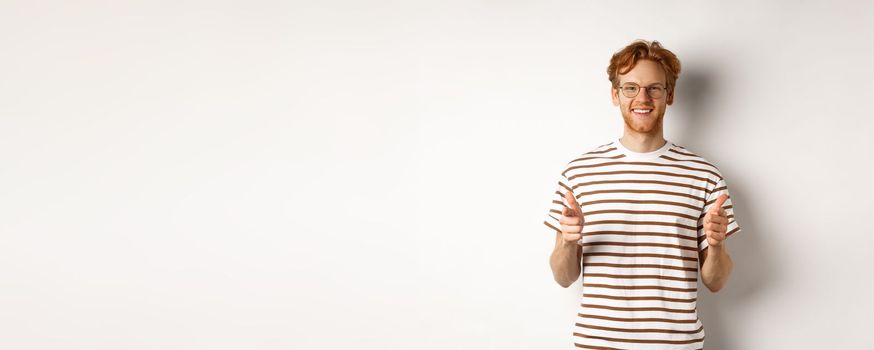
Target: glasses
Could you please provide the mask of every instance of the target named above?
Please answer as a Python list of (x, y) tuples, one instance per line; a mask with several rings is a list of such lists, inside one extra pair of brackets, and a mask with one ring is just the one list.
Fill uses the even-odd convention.
[[(633, 83), (626, 83), (618, 88), (623, 94), (626, 98), (633, 98), (637, 96), (641, 89), (640, 85)], [(654, 99), (659, 99), (663, 97), (667, 89), (660, 85), (651, 85), (646, 87), (647, 95)]]

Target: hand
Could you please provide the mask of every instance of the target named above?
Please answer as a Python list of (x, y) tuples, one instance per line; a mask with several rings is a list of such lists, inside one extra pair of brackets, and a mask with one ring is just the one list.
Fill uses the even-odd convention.
[(580, 207), (576, 201), (572, 191), (567, 191), (565, 194), (565, 201), (568, 205), (568, 207), (563, 208), (560, 220), (562, 237), (566, 243), (575, 242), (581, 239), (584, 220)]
[(728, 199), (728, 195), (722, 194), (716, 201), (714, 205), (704, 218), (704, 229), (708, 242), (709, 246), (720, 247), (725, 239), (728, 222), (728, 218), (722, 206), (724, 202)]

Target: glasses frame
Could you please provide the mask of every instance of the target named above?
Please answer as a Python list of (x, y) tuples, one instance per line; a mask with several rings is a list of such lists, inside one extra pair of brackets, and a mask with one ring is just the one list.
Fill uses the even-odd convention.
[[(619, 92), (619, 93), (627, 98), (633, 99), (638, 95), (643, 88), (647, 91), (646, 93), (650, 98), (655, 99), (660, 99), (666, 96), (669, 92), (670, 88), (661, 83), (657, 83), (642, 87), (638, 84), (629, 82), (617, 86), (616, 88)], [(637, 92), (632, 96), (628, 96), (623, 88), (630, 85), (638, 88)], [(659, 87), (663, 90), (662, 94), (658, 97), (654, 97), (649, 89), (655, 87)]]

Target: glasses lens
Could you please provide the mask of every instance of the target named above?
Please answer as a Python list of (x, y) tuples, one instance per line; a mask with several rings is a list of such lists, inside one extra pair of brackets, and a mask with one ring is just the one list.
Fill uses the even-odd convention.
[(665, 89), (659, 86), (655, 86), (653, 87), (649, 87), (647, 93), (648, 91), (649, 96), (654, 99), (658, 99), (662, 97)]
[(624, 95), (629, 98), (633, 98), (634, 97), (638, 94), (639, 90), (639, 86), (630, 84), (622, 87), (621, 88), (623, 92)]

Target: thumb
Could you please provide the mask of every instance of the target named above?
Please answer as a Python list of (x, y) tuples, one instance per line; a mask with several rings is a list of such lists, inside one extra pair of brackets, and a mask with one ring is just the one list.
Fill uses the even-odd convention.
[(568, 205), (573, 211), (576, 216), (580, 216), (581, 214), (581, 209), (574, 196), (572, 191), (567, 191), (565, 194), (565, 200)]
[(720, 207), (721, 208), (724, 203), (729, 197), (727, 194), (721, 194), (716, 201), (711, 209), (711, 212), (715, 214), (719, 212)]

